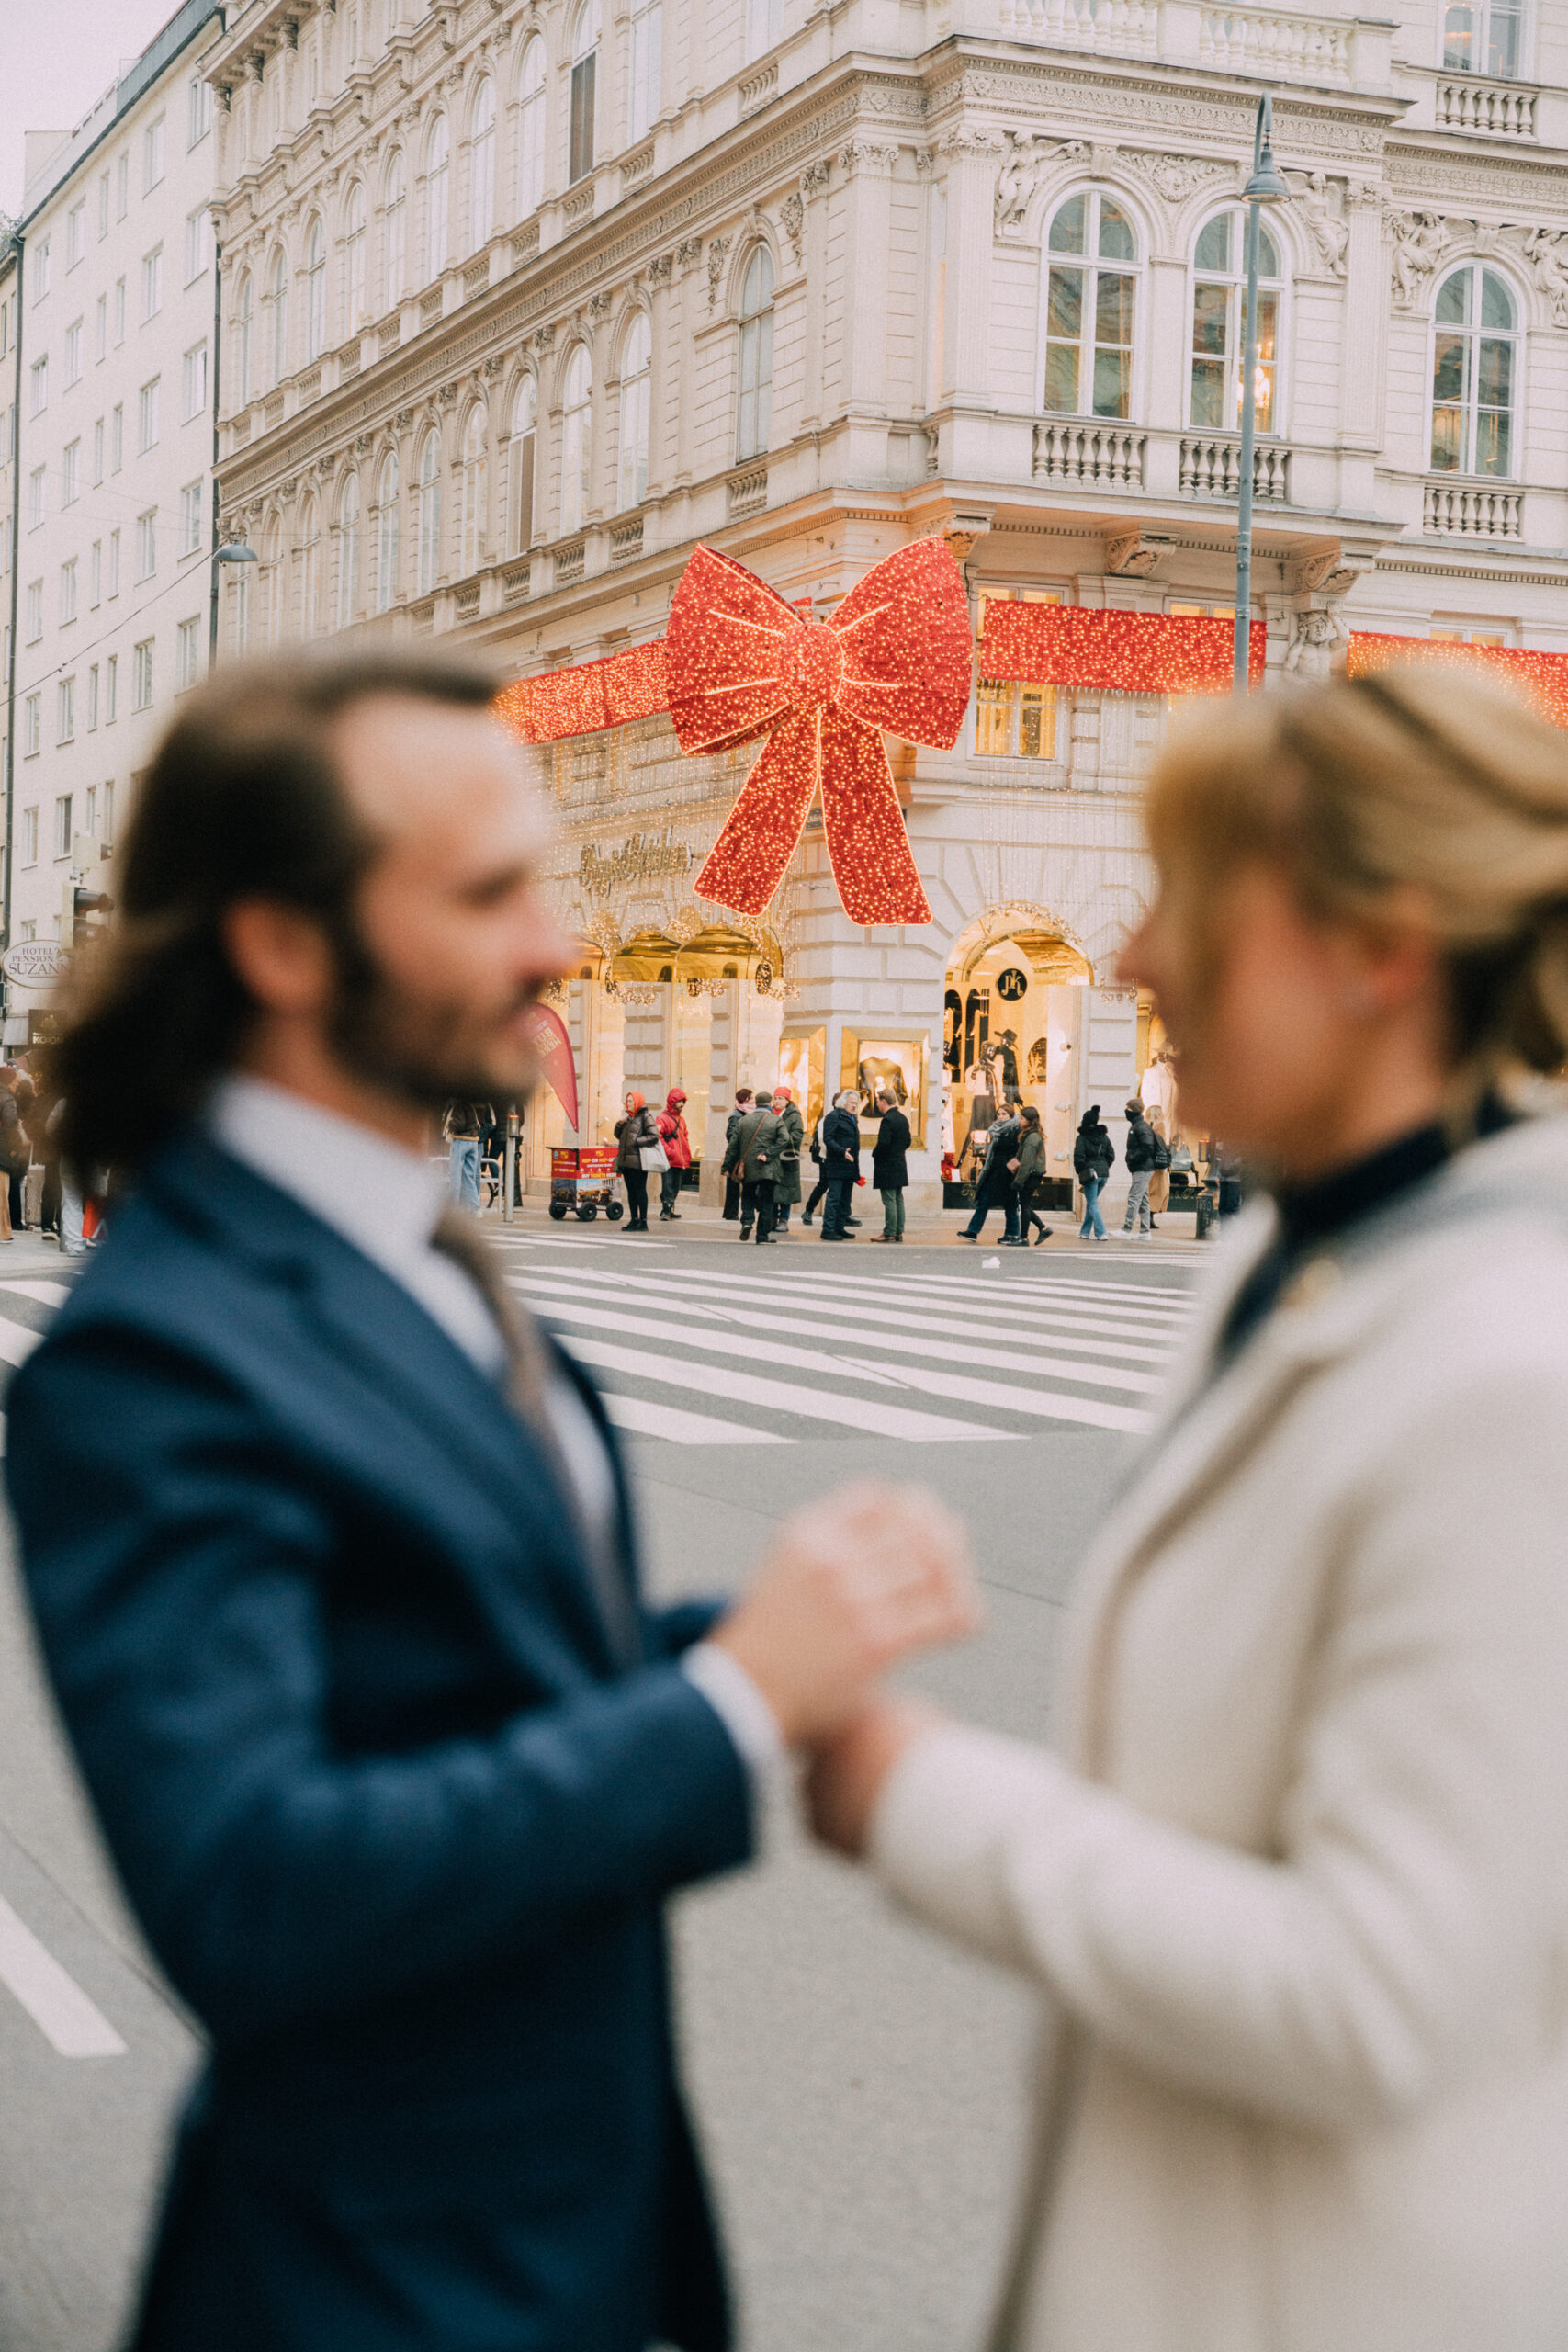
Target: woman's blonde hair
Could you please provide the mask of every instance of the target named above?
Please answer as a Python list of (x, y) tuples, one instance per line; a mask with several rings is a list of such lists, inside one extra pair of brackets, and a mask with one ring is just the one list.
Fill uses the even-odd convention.
[(1287, 873), (1303, 907), (1322, 917), (1371, 919), (1407, 909), (1414, 893), (1426, 907), (1450, 970), (1455, 1064), (1478, 1089), (1510, 1065), (1548, 1072), (1568, 1061), (1568, 739), (1513, 695), (1471, 674), (1408, 667), (1204, 709), (1201, 722), (1176, 730), (1151, 779), (1146, 824), (1162, 879), (1191, 922), (1197, 950), (1212, 965), (1221, 947), (1224, 886), (1242, 865), (1262, 860)]

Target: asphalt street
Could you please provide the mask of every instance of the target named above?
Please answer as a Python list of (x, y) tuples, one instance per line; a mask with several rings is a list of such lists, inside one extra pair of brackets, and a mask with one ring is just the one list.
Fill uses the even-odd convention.
[[(967, 1519), (986, 1589), (987, 1624), (974, 1643), (910, 1671), (908, 1681), (969, 1718), (1031, 1736), (1047, 1729), (1055, 1636), (1076, 1566), (1154, 1400), (1194, 1281), (1191, 1248), (961, 1250), (952, 1217), (904, 1249), (737, 1248), (734, 1228), (697, 1213), (639, 1241), (598, 1226), (552, 1225), (532, 1202), (498, 1235), (514, 1283), (603, 1383), (633, 1458), (650, 1579), (666, 1593), (741, 1586), (787, 1510), (844, 1479), (866, 1475), (929, 1482)], [(684, 2050), (742, 2295), (745, 2352), (962, 2352), (980, 2329), (1016, 2177), (1035, 2012), (1022, 1988), (907, 1926), (851, 1868), (810, 1849), (784, 1785), (772, 1796), (763, 1866), (681, 1900), (675, 1917)], [(120, 2325), (170, 2122), (198, 2048), (120, 1903), (58, 1733), (6, 1555), (0, 1601), (0, 2352), (109, 2352)], [(63, 1295), (54, 1251), (19, 1239), (0, 1263), (0, 1359), (19, 1363)]]

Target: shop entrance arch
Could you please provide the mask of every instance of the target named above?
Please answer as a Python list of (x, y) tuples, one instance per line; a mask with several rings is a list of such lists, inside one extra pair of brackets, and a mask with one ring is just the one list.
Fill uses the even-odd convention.
[(1074, 992), (1093, 988), (1095, 973), (1081, 947), (1045, 909), (1017, 906), (987, 910), (954, 940), (944, 978), (942, 1149), (956, 1169), (974, 1159), (994, 1118), (1009, 1104), (1034, 1103), (1046, 1128), (1052, 1177), (1058, 1177), (1061, 1114), (1052, 1109), (1068, 1079), (1077, 1018)]

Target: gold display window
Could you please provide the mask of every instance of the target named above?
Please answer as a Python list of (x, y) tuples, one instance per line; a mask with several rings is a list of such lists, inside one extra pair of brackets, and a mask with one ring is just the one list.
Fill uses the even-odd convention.
[(842, 1033), (840, 1091), (856, 1086), (863, 1094), (862, 1133), (874, 1134), (879, 1116), (874, 1110), (874, 1093), (879, 1086), (891, 1085), (898, 1106), (909, 1120), (912, 1149), (925, 1148), (928, 1040), (926, 1032), (904, 1037), (888, 1037), (878, 1031), (855, 1032), (847, 1030)]

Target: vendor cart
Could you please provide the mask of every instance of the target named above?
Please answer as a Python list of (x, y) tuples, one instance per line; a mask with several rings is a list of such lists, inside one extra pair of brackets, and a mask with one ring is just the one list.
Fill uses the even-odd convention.
[(615, 1196), (616, 1146), (611, 1145), (583, 1148), (551, 1147), (551, 1164), (549, 1216), (558, 1222), (573, 1214), (584, 1223), (594, 1221), (602, 1208), (610, 1222), (619, 1221), (624, 1213), (624, 1204)]

